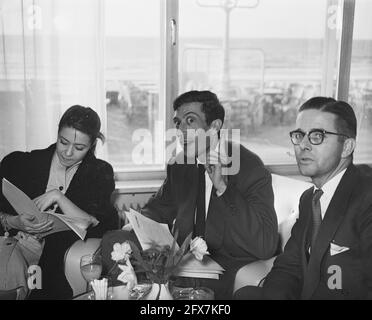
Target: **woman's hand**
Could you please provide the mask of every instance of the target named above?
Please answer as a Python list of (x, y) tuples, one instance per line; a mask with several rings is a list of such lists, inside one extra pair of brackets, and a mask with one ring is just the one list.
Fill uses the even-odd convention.
[(58, 189), (54, 189), (54, 190), (49, 191), (38, 197), (34, 199), (34, 202), (39, 210), (43, 212), (47, 210), (49, 207), (55, 204), (59, 204), (60, 201), (63, 196), (64, 198), (64, 196)]
[(36, 221), (36, 217), (34, 216), (27, 215), (23, 214), (23, 215), (12, 216), (8, 216), (7, 218), (7, 222), (12, 228), (32, 234), (37, 234), (46, 232), (52, 230), (53, 222), (52, 220), (46, 221), (48, 220), (38, 223)]
[(34, 202), (39, 210), (43, 212), (47, 211), (48, 208), (56, 204), (57, 204), (60, 210), (65, 216), (66, 218), (70, 217), (82, 220), (78, 222), (81, 226), (81, 227), (85, 229), (92, 225), (95, 226), (99, 223), (97, 219), (82, 210), (78, 207), (61, 192), (57, 189), (53, 190), (49, 191), (42, 195), (34, 199)]

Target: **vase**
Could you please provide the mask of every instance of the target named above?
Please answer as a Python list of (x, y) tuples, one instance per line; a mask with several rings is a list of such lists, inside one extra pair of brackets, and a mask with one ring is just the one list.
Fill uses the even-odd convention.
[(150, 292), (147, 294), (145, 299), (148, 300), (173, 300), (173, 298), (170, 292), (169, 287), (169, 283), (159, 283), (153, 282), (152, 285)]

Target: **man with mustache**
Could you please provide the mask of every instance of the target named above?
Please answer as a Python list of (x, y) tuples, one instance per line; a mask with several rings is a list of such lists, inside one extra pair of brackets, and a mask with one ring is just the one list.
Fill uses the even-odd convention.
[[(265, 168), (259, 157), (242, 146), (229, 143), (227, 144), (233, 156), (229, 165), (227, 154), (222, 152), (223, 147), (219, 140), (219, 133), (224, 121), (225, 112), (216, 95), (209, 91), (191, 91), (180, 95), (174, 102), (174, 123), (181, 135), (180, 142), (184, 150), (167, 166), (167, 177), (158, 192), (153, 196), (140, 213), (154, 220), (169, 225), (179, 232), (178, 241), (179, 245), (193, 231), (193, 237), (200, 236), (204, 238), (212, 258), (226, 270), (219, 281), (207, 279), (197, 279), (188, 285), (206, 286), (214, 289), (216, 299), (231, 299), (236, 271), (245, 264), (261, 259), (267, 259), (274, 255), (278, 246), (278, 228), (274, 205), (273, 193), (270, 174)], [(103, 239), (102, 247), (104, 260), (111, 265), (110, 254), (114, 242), (123, 242), (128, 236), (125, 231), (109, 232)]]
[(314, 97), (307, 101), (300, 107), (296, 122), (296, 129), (290, 132), (290, 137), (293, 144), (299, 169), (303, 175), (311, 178), (314, 186), (302, 194), (299, 205), (299, 217), (292, 229), (291, 236), (282, 254), (277, 257), (271, 270), (264, 281), (263, 288), (244, 287), (235, 294), (237, 298), (250, 298), (254, 294), (267, 299), (372, 299), (372, 180), (370, 168), (353, 166), (353, 153), (356, 145), (357, 121), (352, 107), (345, 102), (323, 97)]

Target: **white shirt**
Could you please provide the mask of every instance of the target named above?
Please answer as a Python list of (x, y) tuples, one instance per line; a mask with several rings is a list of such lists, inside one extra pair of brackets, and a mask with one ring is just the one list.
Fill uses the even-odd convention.
[[(320, 199), (321, 212), (322, 220), (324, 219), (324, 216), (326, 212), (334, 194), (339, 184), (339, 183), (343, 176), (346, 171), (346, 169), (345, 169), (339, 173), (330, 180), (325, 183), (321, 189), (323, 193)], [(314, 192), (318, 189), (314, 184)]]
[[(56, 189), (60, 190), (64, 194), (65, 194), (72, 180), (82, 161), (79, 162), (68, 168), (67, 168), (61, 164), (59, 159), (56, 153), (54, 153), (51, 164), (48, 182), (46, 188), (46, 192)], [(51, 211), (55, 211), (57, 207), (56, 203)]]
[(56, 153), (54, 153), (51, 164), (48, 182), (47, 186), (46, 191), (47, 192), (54, 189), (59, 189), (64, 195), (67, 190), (78, 168), (82, 161), (80, 161), (72, 166), (67, 168), (61, 164), (58, 157)]
[[(211, 194), (212, 190), (213, 184), (207, 171), (206, 169), (205, 171), (205, 205), (206, 211), (205, 209), (206, 219), (207, 217), (208, 211)], [(197, 163), (199, 164), (203, 164), (198, 160), (197, 158)]]
[[(205, 190), (205, 197), (206, 219), (207, 217), (208, 211), (211, 194), (213, 186), (213, 183), (206, 169), (205, 172), (205, 183), (206, 181)], [(219, 152), (220, 148), (220, 142), (218, 142), (215, 149), (216, 152)], [(205, 162), (201, 162), (197, 157), (197, 164), (205, 164)], [(221, 196), (222, 194), (218, 195)]]

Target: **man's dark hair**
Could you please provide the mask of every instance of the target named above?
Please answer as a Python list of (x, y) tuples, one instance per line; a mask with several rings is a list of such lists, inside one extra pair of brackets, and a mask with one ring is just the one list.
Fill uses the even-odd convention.
[[(299, 109), (299, 112), (306, 110), (312, 109), (330, 113), (336, 115), (336, 122), (335, 124), (337, 132), (348, 136), (355, 139), (357, 134), (357, 122), (355, 114), (353, 109), (348, 103), (328, 97), (313, 97), (305, 102)], [(341, 140), (344, 137), (340, 136)]]
[(202, 104), (202, 110), (206, 117), (206, 122), (208, 126), (216, 119), (220, 119), (223, 125), (225, 115), (225, 111), (218, 98), (217, 99), (217, 95), (210, 91), (198, 91), (194, 90), (194, 91), (185, 92), (176, 98), (173, 104), (174, 111), (176, 111), (180, 106), (188, 103), (192, 103), (197, 102)]

